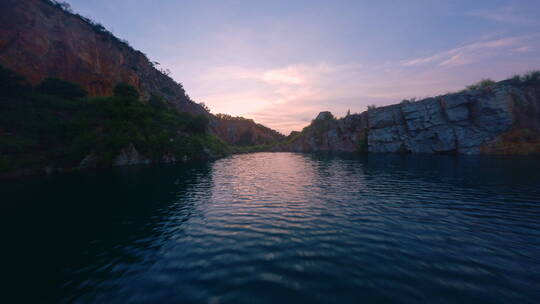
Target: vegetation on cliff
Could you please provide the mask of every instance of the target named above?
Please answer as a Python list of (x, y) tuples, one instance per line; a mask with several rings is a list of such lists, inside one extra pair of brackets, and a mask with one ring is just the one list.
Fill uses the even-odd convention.
[(240, 117), (235, 117), (225, 114), (216, 114), (215, 117), (217, 120), (218, 124), (215, 131), (220, 137), (232, 145), (241, 147), (268, 146), (279, 141), (283, 140), (285, 136), (278, 132), (263, 125), (257, 123), (251, 119)]
[(166, 154), (179, 159), (205, 158), (221, 155), (229, 152), (228, 146), (208, 130), (209, 119), (202, 115), (196, 116), (159, 105), (156, 101), (144, 103), (137, 100), (134, 88), (121, 84), (117, 87), (116, 96), (91, 98), (84, 97), (83, 90), (77, 85), (56, 79), (46, 79), (40, 85), (33, 87), (23, 83), (23, 78), (8, 70), (0, 67), (0, 172), (4, 173), (15, 170), (35, 171), (48, 167), (68, 169), (77, 167), (84, 158), (90, 154), (94, 157), (96, 166), (112, 166), (119, 152), (128, 146), (133, 145), (139, 153), (151, 161), (160, 162)]

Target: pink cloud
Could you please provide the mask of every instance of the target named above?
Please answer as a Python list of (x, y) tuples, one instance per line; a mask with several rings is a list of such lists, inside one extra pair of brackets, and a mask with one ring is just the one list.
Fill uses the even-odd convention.
[(529, 36), (522, 36), (520, 37), (509, 37), (471, 43), (463, 46), (440, 52), (430, 56), (412, 59), (401, 61), (400, 65), (404, 67), (416, 67), (431, 64), (437, 64), (441, 66), (451, 66), (469, 64), (484, 58), (488, 52), (495, 52), (497, 51), (504, 52), (512, 48), (523, 48), (523, 45), (526, 40), (532, 38)]
[(535, 25), (539, 24), (537, 20), (528, 18), (522, 14), (519, 14), (514, 7), (510, 6), (500, 8), (485, 10), (479, 10), (467, 13), (468, 15), (477, 17), (485, 19), (502, 23), (512, 24), (529, 25)]

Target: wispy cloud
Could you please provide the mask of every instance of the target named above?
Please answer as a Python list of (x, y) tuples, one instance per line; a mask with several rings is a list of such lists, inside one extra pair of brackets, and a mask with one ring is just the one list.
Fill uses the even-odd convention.
[[(367, 68), (358, 63), (346, 65), (325, 63), (316, 65), (299, 64), (267, 69), (232, 66), (214, 68), (207, 71), (199, 82), (205, 84), (195, 90), (200, 99), (209, 105), (216, 114), (220, 112), (248, 117), (285, 133), (302, 128), (321, 111), (328, 110), (343, 116), (348, 109), (354, 112), (363, 112), (368, 104), (374, 103), (378, 104), (396, 102), (401, 98), (414, 96), (416, 92), (436, 93), (444, 82), (441, 77), (434, 82), (433, 77), (426, 77), (422, 74), (411, 76), (405, 71), (397, 71), (396, 66), (382, 71), (380, 66)], [(197, 93), (204, 91), (204, 95)]]
[(353, 75), (358, 73), (362, 66), (358, 64), (345, 65), (329, 64), (318, 64), (314, 65), (300, 64), (268, 69), (240, 67), (236, 66), (220, 67), (210, 69), (202, 76), (200, 81), (203, 85), (196, 90), (206, 93), (200, 99), (213, 106), (216, 112), (223, 112), (235, 115), (241, 115), (247, 113), (253, 113), (270, 106), (292, 103), (299, 100), (309, 100), (313, 102), (327, 98), (330, 91), (336, 80), (346, 77), (356, 79)]
[(528, 25), (534, 25), (539, 24), (538, 20), (529, 18), (523, 14), (518, 12), (513, 6), (505, 6), (500, 8), (485, 10), (478, 10), (470, 12), (466, 15), (477, 17), (488, 20), (503, 23), (509, 24)]
[(524, 46), (522, 47), (521, 47), (513, 49), (514, 52), (520, 53), (524, 53), (532, 51), (532, 48), (528, 46)]
[(507, 38), (494, 39), (472, 43), (459, 47), (444, 51), (425, 57), (417, 58), (401, 61), (401, 66), (406, 67), (412, 67), (430, 64), (437, 64), (441, 66), (451, 66), (469, 64), (486, 56), (489, 52), (504, 51), (511, 49), (523, 49), (528, 48), (525, 41), (527, 37), (505, 37)]

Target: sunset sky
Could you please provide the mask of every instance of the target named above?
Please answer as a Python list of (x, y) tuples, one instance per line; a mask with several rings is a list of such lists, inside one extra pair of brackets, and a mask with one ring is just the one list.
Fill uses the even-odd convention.
[(540, 0), (511, 1), (497, 0), (472, 1), (464, 0), (329, 1), (305, 0), (274, 1), (240, 0), (233, 1), (187, 0), (183, 1), (167, 0), (68, 0), (74, 11), (100, 22), (116, 35), (172, 71), (172, 77), (183, 84), (193, 100), (206, 103), (214, 113), (224, 113), (248, 117), (285, 133), (303, 128), (321, 111), (328, 110), (341, 117), (348, 111), (363, 112), (369, 104), (384, 105), (398, 102), (405, 98), (422, 97), (458, 90), (467, 85), (487, 77), (497, 80), (540, 67)]

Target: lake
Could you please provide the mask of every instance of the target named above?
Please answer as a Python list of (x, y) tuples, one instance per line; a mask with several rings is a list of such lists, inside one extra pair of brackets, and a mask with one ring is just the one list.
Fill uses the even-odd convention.
[(1, 183), (2, 257), (2, 284), (10, 303), (20, 302), (103, 303), (361, 303), (537, 303), (540, 299), (540, 159), (528, 157), (498, 157), (423, 155), (319, 155), (284, 153), (257, 153), (232, 156), (215, 161), (170, 166), (132, 167), (80, 172)]

